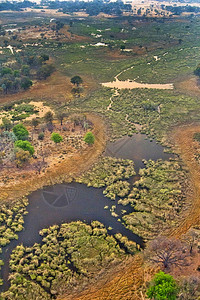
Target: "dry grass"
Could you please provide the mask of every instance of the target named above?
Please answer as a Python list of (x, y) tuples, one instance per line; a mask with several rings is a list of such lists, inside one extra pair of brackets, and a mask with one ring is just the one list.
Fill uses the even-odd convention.
[[(0, 103), (4, 104), (5, 103), (13, 102), (19, 100), (24, 100), (28, 99), (37, 100), (51, 100), (61, 102), (67, 102), (71, 101), (74, 97), (71, 92), (73, 86), (70, 82), (70, 78), (63, 75), (60, 72), (56, 71), (47, 79), (36, 83), (28, 90), (20, 92), (15, 94), (7, 95), (0, 95)], [(90, 90), (96, 87), (95, 82), (90, 78), (84, 76), (83, 79), (84, 82), (83, 87), (84, 88), (83, 92), (83, 96)]]
[(71, 294), (57, 299), (61, 300), (119, 300), (123, 299), (128, 300), (138, 300), (145, 299), (145, 282), (149, 281), (155, 273), (156, 269), (151, 268), (143, 266), (143, 260), (141, 255), (136, 255), (130, 258), (117, 268), (115, 268), (107, 274), (103, 274), (101, 278), (94, 284), (87, 289), (77, 295)]
[(170, 232), (170, 236), (173, 236), (179, 238), (181, 235), (186, 233), (192, 226), (200, 224), (200, 166), (195, 158), (196, 148), (196, 143), (193, 139), (193, 134), (200, 131), (200, 124), (193, 124), (191, 125), (186, 125), (175, 129), (173, 133), (172, 137), (175, 143), (176, 150), (180, 155), (184, 163), (188, 168), (189, 172), (189, 176), (191, 180), (191, 185), (193, 192), (191, 196), (190, 194), (191, 200), (191, 205), (186, 212), (186, 215), (183, 221), (175, 229)]

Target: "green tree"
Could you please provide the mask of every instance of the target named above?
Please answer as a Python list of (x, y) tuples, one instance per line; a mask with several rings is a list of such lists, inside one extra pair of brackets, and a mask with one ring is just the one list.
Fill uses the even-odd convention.
[(195, 70), (194, 73), (196, 76), (200, 76), (200, 63)]
[(95, 138), (92, 132), (87, 132), (84, 137), (84, 141), (88, 144), (90, 144), (88, 145), (94, 144)]
[(28, 138), (29, 134), (28, 130), (25, 128), (23, 124), (18, 124), (13, 127), (13, 131), (18, 140), (26, 140)]
[(24, 77), (23, 79), (22, 77), (21, 83), (21, 87), (25, 90), (26, 90), (32, 86), (32, 82), (28, 77)]
[(57, 133), (53, 132), (51, 136), (51, 140), (55, 142), (56, 143), (61, 143), (59, 142), (63, 141), (63, 139), (61, 135)]
[(147, 295), (150, 299), (159, 300), (174, 300), (177, 298), (178, 290), (177, 284), (172, 276), (161, 271), (160, 272), (156, 274), (147, 291)]
[(37, 77), (40, 79), (46, 79), (48, 77), (54, 72), (55, 68), (52, 64), (44, 64), (46, 65), (42, 65), (37, 72)]
[(49, 60), (49, 55), (45, 54), (42, 54), (41, 57), (42, 60), (45, 61)]
[(15, 146), (16, 148), (20, 148), (24, 150), (25, 151), (27, 151), (31, 154), (29, 155), (33, 155), (35, 151), (34, 148), (29, 141), (27, 141), (19, 140), (15, 142)]
[(79, 76), (75, 76), (71, 78), (71, 83), (75, 85), (75, 83), (78, 87), (82, 82), (83, 84), (83, 81), (81, 77)]
[(30, 67), (27, 65), (22, 65), (21, 72), (24, 76), (29, 76), (30, 74)]
[(35, 130), (36, 128), (39, 124), (40, 123), (38, 118), (33, 118), (31, 122), (33, 127), (34, 127)]

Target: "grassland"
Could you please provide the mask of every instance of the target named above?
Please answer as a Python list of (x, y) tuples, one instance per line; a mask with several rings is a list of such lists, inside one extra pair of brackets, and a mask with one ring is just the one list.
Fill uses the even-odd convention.
[[(104, 150), (107, 139), (116, 139), (124, 135), (131, 135), (135, 132), (144, 133), (167, 146), (172, 146), (174, 142), (171, 138), (171, 128), (184, 123), (199, 121), (199, 90), (193, 72), (200, 59), (200, 41), (199, 32), (200, 22), (198, 17), (160, 20), (131, 18), (99, 19), (89, 18), (88, 19), (65, 18), (61, 19), (68, 28), (65, 39), (46, 38), (37, 40), (33, 37), (26, 40), (13, 39), (12, 35), (0, 38), (0, 44), (2, 48), (1, 64), (17, 59), (17, 49), (32, 55), (46, 53), (54, 60), (56, 71), (48, 80), (35, 84), (29, 91), (7, 96), (1, 95), (0, 103), (22, 100), (44, 100), (54, 108), (60, 107), (71, 114), (78, 113), (86, 113), (93, 123), (96, 141), (94, 146), (63, 161), (59, 166), (53, 167), (45, 174), (41, 174), (40, 181), (30, 178), (20, 184), (12, 185), (12, 189), (0, 187), (1, 199), (5, 201), (21, 197), (30, 192), (45, 185), (71, 180), (90, 168)], [(115, 238), (108, 237), (105, 227), (101, 230), (100, 239), (95, 238), (97, 233), (90, 225), (75, 223), (47, 229), (43, 242), (32, 247), (20, 246), (14, 250), (11, 262), (12, 274), (12, 286), (5, 297), (9, 299), (19, 292), (27, 293), (30, 298), (30, 286), (35, 296), (45, 300), (55, 295), (67, 292), (63, 287), (67, 281), (73, 280), (72, 273), (62, 252), (67, 249), (69, 260), (78, 269), (77, 276), (90, 272), (95, 272), (94, 265), (100, 271), (99, 256), (103, 262), (108, 260), (102, 251), (94, 254), (93, 250), (86, 252), (79, 238), (80, 232), (84, 239), (88, 239), (88, 248), (93, 237), (98, 249), (114, 248), (114, 256), (109, 252), (113, 260), (121, 251), (115, 242)], [(172, 209), (173, 218), (181, 207), (179, 196), (185, 174), (177, 163), (155, 162), (147, 162), (146, 170), (140, 171), (141, 179), (136, 183), (135, 190), (127, 198), (138, 211), (133, 215), (124, 215), (123, 222), (133, 231), (148, 239), (150, 229), (157, 230), (153, 227), (155, 219), (159, 228), (162, 218), (171, 219), (166, 216), (160, 216), (158, 207), (167, 212), (172, 200), (176, 205)], [(103, 282), (103, 287), (99, 289), (105, 299), (111, 299), (115, 293), (128, 299), (141, 299), (140, 288), (146, 278), (141, 266), (141, 258), (136, 257), (127, 265), (125, 274), (120, 273), (113, 279), (111, 287), (118, 285), (114, 291)], [(145, 83), (175, 83), (175, 90), (163, 91), (143, 89), (114, 91), (101, 86), (102, 82), (112, 81), (119, 72), (119, 80), (134, 80)], [(105, 169), (103, 175), (96, 172), (95, 177), (87, 177), (84, 182), (93, 186), (112, 186), (105, 192), (112, 197), (120, 193), (114, 184), (119, 180), (127, 178), (122, 171), (124, 162), (121, 163), (120, 176), (116, 177), (115, 165), (112, 171)], [(29, 13), (18, 14), (16, 19), (12, 13), (6, 13), (2, 20), (2, 26), (9, 22), (18, 23), (11, 28), (27, 26), (38, 26), (43, 28), (49, 24), (50, 18), (44, 15), (40, 21), (38, 13), (31, 17)], [(194, 130), (188, 131), (181, 137), (181, 130), (172, 136), (178, 141), (184, 161), (191, 170), (196, 168), (196, 161), (189, 162), (193, 150), (190, 137)], [(197, 214), (199, 205), (198, 173), (193, 180), (195, 195), (194, 205), (186, 222), (171, 233), (178, 236), (200, 219)], [(83, 79), (84, 91), (80, 98), (71, 94), (70, 78), (75, 75), (80, 75)], [(68, 245), (63, 247), (64, 239), (61, 231), (62, 227), (73, 227), (77, 245), (73, 245), (72, 236), (68, 236)], [(187, 82), (188, 78), (194, 81), (196, 92), (195, 96), (189, 91), (181, 88), (181, 81)], [(45, 274), (47, 256), (51, 256), (53, 272), (49, 269), (49, 273)], [(60, 262), (57, 258), (50, 248), (56, 248), (57, 243), (62, 247), (59, 254)], [(16, 237), (6, 226), (2, 232), (6, 231), (10, 238)], [(5, 40), (14, 47), (14, 54), (6, 47)], [(57, 286), (59, 279), (64, 274), (66, 281)], [(120, 181), (121, 187), (129, 192), (129, 188)], [(109, 185), (104, 181), (107, 174), (110, 181)], [(190, 148), (185, 148), (185, 136)], [(82, 261), (76, 256), (80, 250)], [(134, 170), (131, 162), (132, 169), (129, 175), (134, 175)], [(70, 34), (74, 36), (73, 40), (66, 37)], [(106, 46), (94, 46), (99, 42)], [(118, 241), (122, 241), (124, 237), (118, 236)], [(177, 152), (177, 147), (169, 150)], [(149, 204), (155, 196), (157, 200)], [(120, 49), (122, 45), (126, 46), (124, 50)], [(194, 132), (199, 131), (198, 125)], [(108, 129), (105, 134), (106, 123)], [(39, 269), (36, 262), (40, 262)], [(90, 256), (93, 252), (93, 261)], [(10, 224), (14, 226), (11, 219)]]

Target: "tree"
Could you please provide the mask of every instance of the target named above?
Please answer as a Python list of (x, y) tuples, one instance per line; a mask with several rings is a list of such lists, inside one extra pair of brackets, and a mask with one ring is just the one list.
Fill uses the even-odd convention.
[(190, 229), (183, 237), (183, 241), (188, 244), (189, 248), (189, 251), (191, 255), (193, 251), (193, 247), (196, 245), (194, 244), (197, 244), (200, 237), (196, 230), (194, 229)]
[(50, 111), (49, 111), (45, 113), (44, 118), (47, 124), (48, 123), (52, 123), (53, 119), (53, 113)]
[(189, 252), (184, 244), (180, 241), (176, 239), (172, 238), (170, 239), (166, 237), (159, 237), (154, 240), (150, 242), (147, 248), (145, 255), (147, 259), (155, 264), (161, 265), (165, 270), (170, 268), (172, 265), (181, 266), (185, 266), (187, 263), (187, 257), (189, 256)]
[(26, 90), (32, 86), (32, 81), (27, 77), (23, 77), (21, 81), (21, 87), (25, 90)]
[(66, 117), (66, 113), (62, 111), (58, 111), (56, 117), (57, 115), (57, 118), (60, 122), (61, 126), (62, 126), (64, 118)]
[(88, 144), (90, 144), (88, 145), (94, 144), (95, 138), (92, 132), (87, 132), (84, 137), (84, 141)]
[(57, 133), (53, 132), (51, 136), (51, 140), (55, 142), (56, 143), (61, 143), (59, 142), (63, 141), (63, 139), (61, 135)]
[(160, 272), (156, 274), (147, 291), (147, 295), (150, 299), (161, 300), (175, 300), (177, 296), (178, 290), (177, 285), (173, 277), (170, 275), (160, 271)]
[(29, 134), (28, 130), (25, 128), (23, 124), (18, 124), (14, 126), (12, 130), (13, 130), (14, 133), (18, 140), (26, 140), (28, 138)]
[(45, 54), (42, 54), (41, 57), (42, 60), (45, 61), (49, 60), (49, 55)]
[(121, 45), (120, 48), (122, 51), (125, 50), (125, 45)]
[(31, 122), (33, 127), (34, 127), (35, 130), (36, 128), (39, 124), (40, 123), (38, 118), (33, 118)]
[(28, 151), (32, 157), (32, 155), (33, 155), (35, 151), (34, 148), (29, 141), (27, 141), (19, 140), (15, 142), (15, 146), (16, 148), (20, 148), (24, 150), (24, 151)]
[(22, 149), (18, 149), (15, 156), (15, 162), (18, 168), (19, 167), (23, 167), (24, 164), (28, 162), (30, 158), (30, 154), (29, 151), (26, 151)]
[(29, 76), (30, 74), (30, 67), (27, 65), (22, 65), (21, 72), (24, 76)]
[(44, 64), (46, 65), (42, 65), (37, 72), (37, 77), (40, 79), (46, 79), (48, 77), (54, 72), (55, 68), (52, 64)]
[(195, 70), (194, 73), (195, 75), (200, 77), (200, 63)]
[(82, 83), (83, 83), (83, 81), (81, 77), (79, 76), (75, 76), (71, 78), (71, 83), (75, 85), (76, 83), (77, 87)]

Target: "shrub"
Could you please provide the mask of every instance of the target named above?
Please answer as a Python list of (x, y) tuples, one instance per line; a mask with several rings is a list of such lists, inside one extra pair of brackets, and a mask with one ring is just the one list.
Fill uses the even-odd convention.
[(177, 286), (175, 281), (173, 277), (170, 275), (160, 271), (160, 272), (156, 274), (147, 292), (147, 296), (151, 299), (160, 300), (175, 300), (178, 292)]
[(43, 140), (44, 138), (44, 133), (42, 132), (41, 131), (38, 135), (38, 140)]
[(84, 137), (84, 141), (88, 144), (90, 144), (88, 145), (94, 144), (95, 138), (92, 132), (87, 132)]
[(63, 140), (62, 136), (57, 133), (53, 132), (51, 136), (51, 140), (55, 142), (56, 143), (60, 143), (62, 140), (63, 142)]
[(28, 130), (25, 128), (23, 124), (18, 124), (13, 127), (13, 131), (18, 140), (26, 140), (28, 138), (29, 134)]
[(19, 140), (15, 142), (15, 146), (16, 148), (20, 148), (24, 150), (25, 151), (27, 151), (31, 154), (29, 155), (33, 155), (35, 151), (34, 148), (29, 141), (27, 141)]

